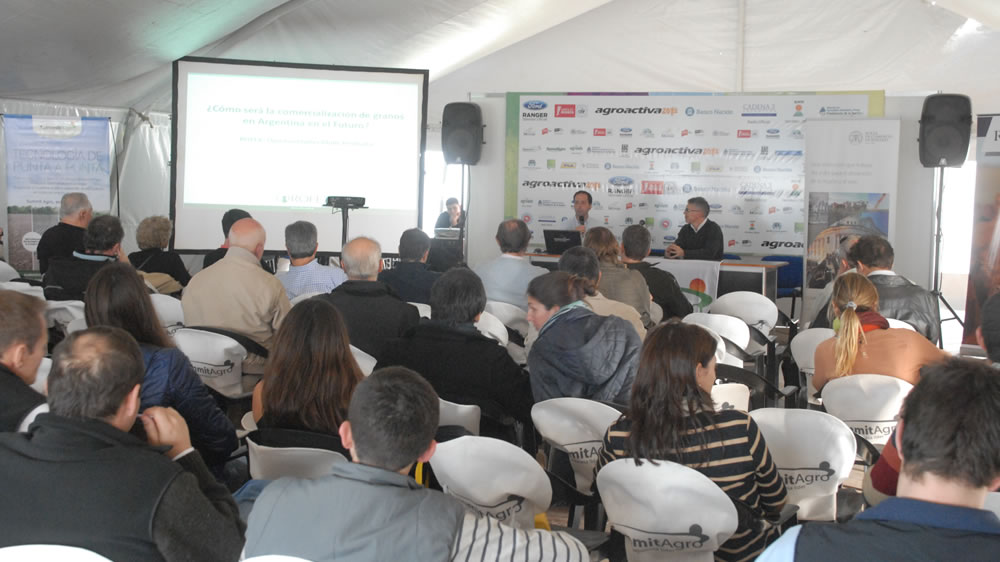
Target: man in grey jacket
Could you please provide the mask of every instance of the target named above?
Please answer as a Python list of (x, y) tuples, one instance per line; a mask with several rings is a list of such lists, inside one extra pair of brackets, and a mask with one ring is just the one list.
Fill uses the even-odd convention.
[(439, 399), (428, 382), (411, 370), (401, 367), (382, 368), (363, 380), (353, 393), (347, 420), (340, 427), (341, 442), (350, 450), (354, 463), (334, 463), (332, 475), (314, 479), (282, 478), (268, 485), (259, 496), (250, 515), (245, 552), (248, 557), (275, 554), (296, 556), (317, 562), (332, 560), (502, 560), (515, 559), (584, 561), (589, 559), (586, 549), (575, 539), (562, 533), (516, 529), (470, 511), (456, 498), (422, 487), (407, 475), (414, 462), (427, 462), (435, 452), (439, 410)]

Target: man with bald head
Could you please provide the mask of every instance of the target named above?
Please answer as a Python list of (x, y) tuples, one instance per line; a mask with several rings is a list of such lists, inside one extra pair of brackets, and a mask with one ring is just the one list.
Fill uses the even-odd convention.
[(389, 340), (400, 337), (407, 331), (419, 323), (419, 313), (415, 307), (400, 299), (388, 285), (376, 280), (382, 268), (381, 249), (377, 241), (364, 237), (358, 237), (348, 242), (342, 250), (341, 265), (349, 279), (326, 295), (320, 296), (338, 308), (347, 326), (351, 344), (381, 361)]
[[(244, 218), (234, 223), (230, 230), (228, 251), (222, 259), (196, 274), (189, 283), (183, 294), (182, 303), (186, 325), (219, 328), (245, 335), (269, 351), (274, 335), (291, 306), (282, 282), (262, 269), (259, 261), (263, 254), (266, 236), (263, 226), (253, 218)], [(262, 373), (265, 358), (251, 352), (243, 366), (244, 372), (254, 374)]]

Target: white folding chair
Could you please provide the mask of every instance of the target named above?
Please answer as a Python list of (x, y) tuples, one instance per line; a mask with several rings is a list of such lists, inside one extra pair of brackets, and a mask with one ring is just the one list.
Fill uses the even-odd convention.
[(693, 312), (682, 318), (684, 323), (695, 324), (707, 329), (717, 340), (722, 342), (722, 355), (717, 354), (717, 362), (743, 368), (745, 364), (744, 359), (750, 359), (746, 352), (750, 339), (750, 333), (748, 325), (740, 319), (729, 315), (698, 312)]
[(0, 560), (7, 562), (31, 562), (46, 561), (85, 562), (111, 562), (111, 560), (97, 553), (87, 549), (72, 546), (43, 544), (31, 544), (25, 545), (11, 546), (0, 548)]
[(857, 374), (833, 379), (824, 386), (822, 393), (824, 406), (827, 412), (843, 421), (856, 433), (880, 448), (886, 444), (897, 423), (896, 417), (900, 410), (905, 398), (914, 385), (895, 377), (873, 374)]
[(36, 372), (35, 382), (30, 385), (32, 389), (42, 394), (47, 394), (47, 379), (51, 369), (52, 361), (50, 358), (43, 358)]
[(821, 404), (822, 402), (814, 397), (817, 391), (812, 382), (815, 366), (815, 351), (819, 344), (828, 339), (835, 337), (836, 333), (831, 328), (811, 328), (798, 332), (790, 343), (790, 349), (794, 360), (799, 369), (803, 373), (806, 382), (808, 403)]
[(0, 282), (7, 282), (20, 277), (20, 273), (6, 262), (0, 260)]
[(295, 296), (290, 302), (292, 306), (293, 306), (303, 301), (308, 299), (326, 293), (320, 292), (309, 292), (305, 293)]
[(519, 333), (522, 337), (527, 336), (528, 330), (528, 323), (526, 319), (526, 312), (518, 306), (508, 303), (497, 301), (487, 301), (485, 311), (497, 317), (503, 324)]
[(626, 551), (629, 562), (648, 562), (666, 560), (695, 560), (712, 561), (714, 552), (736, 531), (738, 524), (737, 511), (732, 501), (712, 480), (695, 470), (673, 462), (657, 461), (655, 465), (646, 459), (637, 467), (634, 458), (616, 460), (604, 466), (597, 475), (597, 484), (612, 527), (625, 536)]
[(760, 331), (763, 335), (768, 336), (776, 325), (778, 320), (778, 309), (775, 303), (762, 294), (749, 291), (736, 291), (719, 296), (711, 305), (710, 312), (734, 316), (744, 321), (747, 325)]
[(846, 424), (832, 415), (813, 410), (795, 409), (764, 408), (751, 411), (750, 415), (758, 425), (774, 461), (783, 479), (788, 496), (787, 503), (799, 506), (798, 520), (811, 520), (832, 521), (836, 520), (836, 493), (840, 486), (849, 476), (854, 465), (856, 446), (854, 434)]
[(255, 384), (260, 380), (260, 376), (243, 376), (242, 365), (248, 355), (246, 349), (232, 338), (217, 333), (187, 328), (180, 328), (173, 335), (174, 341), (179, 349), (187, 356), (195, 370), (206, 385), (228, 398), (244, 398), (250, 395)]
[(890, 318), (885, 318), (888, 322), (890, 328), (903, 329), (916, 332), (917, 331), (914, 326), (904, 321), (896, 319)]
[(522, 529), (534, 528), (534, 519), (537, 514), (546, 512), (550, 505), (552, 493), (550, 482), (544, 471), (535, 459), (519, 447), (497, 439), (475, 436), (465, 436), (437, 444), (436, 453), (429, 459), (435, 475), (446, 493), (453, 495), (477, 512)]
[(750, 411), (750, 389), (746, 385), (737, 383), (714, 384), (711, 390), (711, 395), (716, 411), (733, 410)]
[(180, 300), (171, 296), (162, 294), (151, 294), (150, 298), (157, 315), (162, 326), (168, 328), (168, 332), (173, 333), (179, 327), (184, 326), (184, 317), (182, 305)]
[(77, 331), (85, 330), (88, 327), (85, 318), (75, 318), (66, 325), (65, 328), (66, 336)]
[(33, 296), (42, 300), (46, 300), (44, 295), (44, 291), (43, 287), (30, 285), (31, 284), (20, 282), (0, 282), (0, 289), (5, 290), (9, 290), (26, 294)]
[(84, 318), (84, 302), (77, 300), (70, 300), (66, 301), (47, 301), (47, 308), (45, 314), (48, 327), (57, 327), (64, 330), (67, 325), (75, 319), (80, 318)]
[(417, 308), (421, 318), (431, 318), (431, 308), (429, 304), (413, 302), (409, 302), (409, 304)]
[(257, 444), (248, 437), (247, 441), (249, 471), (252, 479), (272, 480), (282, 477), (315, 478), (330, 475), (334, 463), (341, 462), (348, 462), (347, 458), (340, 453), (323, 449), (299, 447), (270, 447)]
[(555, 448), (567, 454), (574, 472), (576, 489), (586, 495), (590, 495), (598, 456), (607, 430), (622, 414), (618, 410), (600, 402), (579, 398), (566, 397), (546, 400), (535, 404), (532, 408), (531, 415), (535, 427), (545, 440)]
[(475, 323), (475, 327), (484, 335), (495, 340), (502, 346), (506, 347), (509, 341), (509, 337), (506, 326), (495, 316), (485, 311), (480, 315), (480, 319)]
[(369, 354), (351, 344), (350, 347), (351, 351), (363, 374), (367, 376), (371, 374), (377, 364), (377, 360)]
[(440, 405), (439, 410), (439, 426), (450, 425), (455, 425), (460, 426), (466, 429), (474, 435), (479, 435), (481, 415), (481, 408), (477, 405), (473, 405), (459, 404), (439, 398)]

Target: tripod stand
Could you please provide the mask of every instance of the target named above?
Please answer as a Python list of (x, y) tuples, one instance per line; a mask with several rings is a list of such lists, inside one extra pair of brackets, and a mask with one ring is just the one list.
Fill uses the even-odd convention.
[[(941, 322), (956, 320), (964, 328), (964, 323), (955, 310), (946, 299), (941, 290), (941, 275), (940, 271), (941, 247), (943, 237), (942, 216), (945, 165), (939, 165), (936, 169), (938, 179), (935, 221), (935, 243), (932, 257), (933, 263), (932, 293), (940, 303), (944, 304), (950, 313), (952, 317), (942, 319)], [(943, 334), (937, 343), (943, 350)]]

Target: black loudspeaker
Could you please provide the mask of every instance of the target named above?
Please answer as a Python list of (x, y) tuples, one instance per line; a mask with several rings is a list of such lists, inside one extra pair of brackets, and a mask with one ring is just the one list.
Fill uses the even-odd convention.
[(441, 141), (444, 158), (447, 163), (453, 163), (475, 165), (480, 159), (483, 136), (482, 114), (479, 106), (472, 103), (462, 102), (448, 103), (444, 108), (442, 120), (442, 137)]
[(936, 167), (940, 166), (959, 167), (965, 162), (969, 147), (972, 121), (971, 99), (967, 96), (958, 94), (935, 94), (927, 97), (924, 102), (920, 121), (919, 138), (919, 156), (923, 167)]

